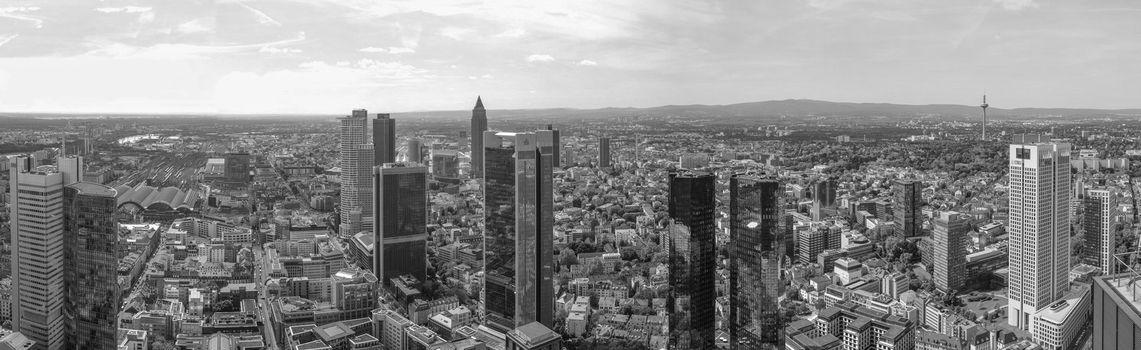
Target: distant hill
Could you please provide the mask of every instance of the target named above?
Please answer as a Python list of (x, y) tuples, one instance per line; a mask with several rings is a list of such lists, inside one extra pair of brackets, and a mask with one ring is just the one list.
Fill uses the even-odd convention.
[[(489, 117), (502, 120), (550, 120), (567, 118), (578, 119), (597, 119), (627, 116), (674, 116), (688, 118), (702, 118), (731, 120), (813, 116), (828, 117), (879, 117), (887, 119), (939, 118), (955, 120), (974, 120), (981, 117), (981, 109), (977, 106), (942, 104), (914, 105), (879, 103), (857, 103), (794, 99), (723, 105), (674, 105), (644, 108), (619, 108), (583, 109), (560, 108), (550, 109), (519, 109), (507, 110), (489, 109)], [(1082, 109), (1060, 108), (1025, 108), (1005, 109), (992, 107), (988, 109), (988, 117), (994, 120), (1054, 119), (1052, 120), (1097, 118), (1104, 119), (1133, 118), (1141, 117), (1141, 109)], [(470, 110), (457, 111), (432, 111), (393, 113), (394, 118), (463, 119), (470, 117)], [(76, 115), (39, 113), (0, 113), (0, 124), (16, 122), (29, 122), (33, 118), (79, 118), (91, 115)], [(311, 119), (316, 115), (183, 115), (162, 117), (212, 117), (246, 119)], [(150, 115), (123, 114), (122, 117), (145, 118)], [(331, 117), (337, 114), (331, 114), (320, 117)]]

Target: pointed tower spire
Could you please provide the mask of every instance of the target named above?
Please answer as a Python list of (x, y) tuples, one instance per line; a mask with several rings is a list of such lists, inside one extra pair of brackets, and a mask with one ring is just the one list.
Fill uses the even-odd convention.
[(477, 96), (477, 100), (476, 104), (474, 108), (476, 110), (483, 110), (484, 108), (481, 98), (481, 96)]

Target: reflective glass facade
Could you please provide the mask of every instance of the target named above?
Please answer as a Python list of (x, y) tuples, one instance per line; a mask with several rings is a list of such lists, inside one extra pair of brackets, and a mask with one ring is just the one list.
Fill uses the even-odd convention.
[(715, 213), (716, 209), (715, 188), (715, 175), (703, 172), (670, 173), (669, 215), (672, 221), (670, 228), (670, 280), (671, 292), (666, 306), (669, 317), (669, 348), (674, 349), (714, 349), (715, 313), (715, 301), (717, 294), (715, 284), (716, 255), (715, 236)]
[(68, 316), (68, 341), (75, 345), (68, 348), (85, 349), (116, 349), (117, 317), (119, 311), (121, 294), (117, 279), (119, 247), (118, 242), (118, 227), (115, 215), (117, 204), (114, 190), (106, 186), (90, 183), (77, 183), (64, 188), (65, 260), (66, 299), (65, 312)]
[(427, 204), (427, 168), (420, 166), (407, 166), (397, 163), (389, 163), (374, 169), (373, 179), (376, 222), (374, 232), (375, 241), (373, 267), (375, 274), (386, 284), (392, 279), (404, 275), (410, 275), (422, 281), (426, 278)]
[(784, 348), (783, 325), (777, 303), (785, 285), (779, 280), (779, 268), (784, 247), (783, 231), (779, 196), (782, 192), (780, 184), (777, 180), (738, 175), (734, 175), (730, 180), (730, 301), (729, 329), (730, 337), (730, 349), (771, 349)]

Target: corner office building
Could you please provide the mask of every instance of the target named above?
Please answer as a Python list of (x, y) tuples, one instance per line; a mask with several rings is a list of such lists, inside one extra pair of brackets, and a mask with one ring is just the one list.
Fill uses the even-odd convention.
[(784, 248), (780, 201), (782, 190), (780, 183), (774, 179), (765, 179), (744, 175), (733, 175), (730, 180), (730, 248), (733, 252), (730, 262), (729, 311), (729, 349), (784, 348), (783, 324), (778, 306), (778, 300), (783, 291), (784, 283), (779, 279), (780, 258)]
[(716, 210), (715, 175), (705, 172), (669, 173), (669, 216), (671, 220), (669, 231), (669, 262), (670, 269), (669, 282), (671, 289), (667, 302), (669, 318), (668, 344), (671, 349), (714, 349), (716, 288), (715, 283), (715, 272), (717, 262), (715, 216)]
[(373, 269), (374, 273), (383, 283), (388, 284), (391, 279), (406, 275), (410, 275), (421, 281), (425, 280), (427, 267), (427, 215), (428, 211), (427, 188), (427, 168), (422, 166), (414, 166), (401, 163), (388, 163), (374, 168), (372, 179), (374, 228)]

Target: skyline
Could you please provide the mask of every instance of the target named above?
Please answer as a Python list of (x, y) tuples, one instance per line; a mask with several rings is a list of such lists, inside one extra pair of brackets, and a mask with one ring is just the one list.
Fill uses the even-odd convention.
[(641, 107), (796, 99), (913, 104), (951, 103), (971, 105), (984, 93), (999, 97), (1005, 107), (1138, 108), (1131, 99), (1141, 91), (1141, 82), (1130, 80), (1141, 72), (1129, 59), (1141, 52), (1141, 23), (1133, 20), (1141, 5), (1124, 1), (1059, 3), (1024, 0), (982, 0), (950, 6), (932, 1), (813, 0), (788, 2), (693, 1), (665, 4), (647, 2), (536, 4), (507, 1), (465, 2), (390, 2), (302, 0), (248, 2), (229, 0), (189, 3), (132, 1), (54, 2), (24, 0), (0, 8), (0, 112), (91, 113), (331, 114), (358, 107), (395, 112), (469, 109), (471, 95), (491, 96), (498, 109)]

